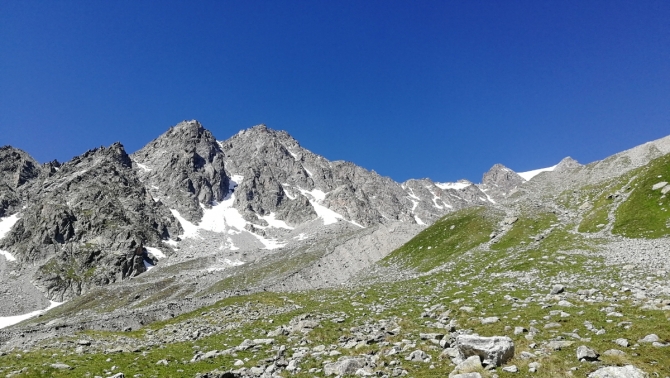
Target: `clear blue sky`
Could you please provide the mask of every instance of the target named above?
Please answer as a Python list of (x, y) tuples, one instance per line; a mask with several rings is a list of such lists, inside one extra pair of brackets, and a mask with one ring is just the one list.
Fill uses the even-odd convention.
[(582, 162), (591, 162), (627, 148), (670, 134), (670, 1), (342, 1), (120, 1), (34, 1), (0, 0), (0, 145), (9, 144), (27, 151), (42, 163), (54, 159), (65, 161), (91, 148), (119, 141), (132, 153), (183, 119), (198, 119), (221, 140), (258, 123), (288, 131), (306, 148), (333, 160), (348, 160), (399, 181), (426, 176), (441, 182), (467, 178), (479, 183), (482, 173), (497, 162), (522, 171), (553, 165), (567, 154)]

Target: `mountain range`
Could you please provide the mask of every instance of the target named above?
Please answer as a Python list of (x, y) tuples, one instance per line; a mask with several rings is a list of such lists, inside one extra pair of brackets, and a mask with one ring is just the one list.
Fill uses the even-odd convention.
[[(525, 302), (514, 299), (512, 308), (542, 303), (539, 310), (577, 300), (617, 312), (619, 301), (635, 308), (645, 305), (670, 316), (667, 252), (668, 218), (665, 207), (670, 136), (584, 166), (568, 156), (553, 167), (518, 173), (500, 164), (493, 165), (478, 184), (463, 180), (443, 184), (426, 178), (399, 183), (349, 162), (328, 160), (305, 149), (286, 132), (258, 125), (220, 141), (197, 121), (183, 121), (130, 155), (120, 143), (87, 151), (69, 161), (40, 164), (27, 153), (10, 146), (0, 148), (0, 254), (0, 326), (26, 321), (0, 331), (1, 350), (56, 348), (54, 338), (79, 337), (81, 331), (132, 332), (154, 326), (180, 324), (191, 333), (160, 340), (164, 348), (228, 333), (199, 323), (188, 314), (206, 313), (231, 300), (243, 301), (219, 311), (245, 314), (239, 325), (248, 321), (250, 300), (264, 302), (258, 318), (269, 324), (285, 312), (296, 315), (286, 330), (256, 333), (254, 337), (279, 335), (296, 350), (312, 341), (291, 336), (332, 320), (331, 324), (355, 322), (354, 336), (366, 327), (384, 335), (377, 341), (357, 340), (347, 351), (362, 349), (368, 354), (357, 359), (355, 374), (428, 376), (439, 351), (440, 367), (485, 376), (513, 374), (504, 361), (491, 362), (484, 353), (474, 368), (458, 368), (470, 357), (460, 346), (459, 335), (478, 334), (479, 326), (498, 323), (506, 312), (496, 311), (495, 321), (473, 324), (473, 310), (483, 318), (503, 300), (492, 294), (487, 307), (477, 298), (506, 289), (504, 302), (525, 293)], [(199, 376), (242, 376), (327, 375), (329, 362), (336, 375), (347, 375), (344, 357), (322, 363), (314, 350), (281, 365), (284, 354), (272, 346), (276, 358), (248, 369), (225, 364), (227, 371), (205, 373), (198, 361), (224, 356), (195, 357), (189, 366), (200, 367)], [(588, 356), (589, 367), (563, 371), (554, 352), (536, 352), (530, 359), (511, 353), (522, 368), (550, 376), (568, 371), (595, 374), (597, 368), (640, 365), (635, 356), (617, 357), (619, 362)], [(436, 302), (430, 291), (453, 299), (423, 308), (427, 325), (402, 323), (411, 309), (400, 306), (385, 322), (421, 333), (420, 343), (395, 340), (393, 327), (373, 325), (356, 308), (379, 314), (399, 303), (408, 306)], [(536, 349), (526, 327), (537, 330), (537, 319), (527, 319), (525, 331), (491, 328), (524, 348)], [(569, 338), (589, 344), (585, 337), (547, 331), (540, 344), (552, 351), (569, 350), (572, 344), (552, 349), (553, 343)], [(585, 271), (597, 268), (619, 273), (613, 266), (629, 267), (620, 273), (633, 284), (622, 284), (603, 273), (597, 282), (585, 280)], [(380, 365), (369, 357), (382, 353), (388, 357), (411, 350), (407, 364)], [(345, 299), (347, 310), (326, 313), (313, 306), (325, 295), (333, 304)], [(101, 336), (100, 348), (83, 352), (90, 343), (79, 343), (75, 355), (109, 353), (114, 343)], [(646, 371), (667, 372), (658, 358), (644, 363)], [(575, 290), (588, 282), (586, 290), (611, 291), (601, 299)], [(657, 339), (652, 355), (670, 343), (670, 334)], [(553, 285), (550, 296), (532, 299), (539, 288)], [(65, 374), (72, 369), (55, 367), (53, 362), (44, 374)], [(540, 360), (551, 367), (543, 371), (530, 365)], [(249, 349), (260, 351), (264, 342), (249, 342)], [(367, 303), (365, 291), (382, 289)], [(634, 306), (619, 295), (627, 288)], [(178, 323), (183, 316), (199, 327)], [(569, 319), (592, 315), (585, 309)], [(225, 352), (231, 358), (246, 348)], [(348, 340), (339, 329), (342, 349)], [(336, 341), (330, 340), (334, 352), (340, 350)], [(141, 351), (152, 347), (143, 340)]]

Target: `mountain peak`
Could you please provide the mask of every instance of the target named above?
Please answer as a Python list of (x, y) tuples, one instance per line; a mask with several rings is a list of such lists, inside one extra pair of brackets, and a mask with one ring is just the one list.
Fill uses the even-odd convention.
[(558, 172), (582, 166), (578, 161), (568, 156), (561, 160), (558, 164), (554, 170), (554, 171), (558, 171)]

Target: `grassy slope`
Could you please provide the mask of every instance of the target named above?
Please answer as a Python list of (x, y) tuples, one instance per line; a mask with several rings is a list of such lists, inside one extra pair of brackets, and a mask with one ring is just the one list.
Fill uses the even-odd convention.
[(638, 169), (637, 176), (631, 184), (633, 190), (629, 197), (616, 211), (616, 219), (613, 229), (613, 233), (632, 238), (655, 238), (670, 236), (670, 203), (667, 196), (662, 195), (661, 190), (652, 190), (653, 185), (663, 181), (670, 182), (670, 154), (653, 160), (649, 165)]
[(420, 233), (407, 243), (384, 259), (385, 263), (397, 263), (424, 272), (436, 267), (469, 250), (489, 240), (489, 236), (501, 216), (493, 213), (488, 209), (481, 207), (475, 207), (448, 214)]

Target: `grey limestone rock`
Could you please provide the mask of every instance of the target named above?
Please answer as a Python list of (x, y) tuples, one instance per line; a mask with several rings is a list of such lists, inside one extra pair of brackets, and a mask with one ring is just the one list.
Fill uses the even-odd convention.
[(25, 201), (25, 187), (28, 182), (38, 177), (42, 169), (38, 162), (25, 152), (10, 146), (0, 147), (0, 218), (8, 216), (18, 212)]
[(603, 367), (588, 375), (588, 378), (645, 378), (649, 376), (641, 370), (637, 368), (632, 365), (627, 365), (621, 367), (613, 366)]
[(503, 336), (484, 337), (475, 335), (458, 335), (456, 339), (456, 346), (463, 358), (467, 358), (476, 355), (480, 357), (482, 361), (489, 360), (494, 366), (499, 366), (511, 359), (514, 355), (514, 343), (509, 337)]
[(482, 182), (482, 186), (490, 196), (497, 200), (501, 200), (507, 197), (514, 190), (526, 182), (524, 179), (515, 172), (501, 164), (495, 164), (490, 170), (483, 175)]
[(40, 182), (33, 185), (30, 203), (21, 212), (21, 216), (10, 232), (0, 242), (0, 249), (11, 252), (23, 266), (38, 266), (33, 275), (33, 283), (51, 300), (62, 301), (81, 294), (93, 287), (110, 283), (142, 273), (146, 270), (144, 261), (155, 264), (148, 256), (136, 256), (133, 252), (139, 243), (160, 246), (163, 239), (176, 238), (181, 229), (166, 207), (153, 200), (132, 170), (130, 159), (120, 143), (116, 143), (109, 147), (91, 150), (63, 165), (56, 171), (39, 177)]
[(229, 194), (229, 180), (224, 171), (224, 155), (214, 136), (197, 121), (184, 121), (171, 128), (165, 133), (132, 155), (134, 169), (141, 180), (152, 192), (156, 197), (170, 208), (178, 211), (186, 219), (197, 224), (202, 216), (201, 204), (207, 208), (215, 201), (221, 201)]

